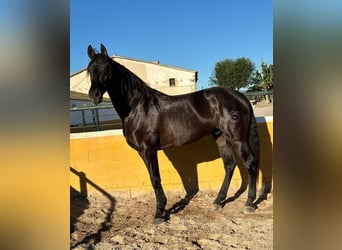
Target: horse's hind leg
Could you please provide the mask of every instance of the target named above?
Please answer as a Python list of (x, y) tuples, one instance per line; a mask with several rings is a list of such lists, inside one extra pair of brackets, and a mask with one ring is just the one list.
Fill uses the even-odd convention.
[(246, 207), (246, 211), (249, 212), (254, 211), (256, 207), (253, 203), (256, 197), (256, 191), (257, 169), (257, 163), (255, 158), (247, 142), (237, 141), (232, 144), (234, 144), (234, 148), (244, 164), (248, 171), (249, 177), (248, 197), (245, 205)]
[(214, 200), (213, 204), (217, 207), (222, 207), (222, 202), (225, 200), (231, 180), (236, 164), (236, 163), (233, 152), (231, 146), (228, 141), (225, 137), (224, 135), (220, 135), (216, 140), (218, 146), (219, 152), (224, 164), (225, 171), (225, 175), (223, 183), (216, 199)]

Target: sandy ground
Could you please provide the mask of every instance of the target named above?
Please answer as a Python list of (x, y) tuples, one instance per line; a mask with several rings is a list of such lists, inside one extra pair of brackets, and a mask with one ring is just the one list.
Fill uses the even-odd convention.
[(152, 224), (155, 207), (154, 193), (150, 193), (134, 198), (109, 198), (100, 194), (93, 194), (86, 199), (76, 195), (71, 195), (71, 224), (70, 249), (94, 249), (98, 250), (121, 249), (251, 249), (273, 249), (273, 200), (272, 193), (267, 194), (267, 199), (259, 199), (258, 207), (254, 213), (244, 214), (244, 204), (247, 196), (246, 191), (236, 198), (233, 191), (228, 192), (228, 200), (224, 207), (216, 210), (212, 204), (217, 192), (209, 191), (200, 191), (189, 201), (185, 201), (179, 192), (170, 191), (166, 193), (168, 200), (167, 208), (170, 215), (169, 220), (158, 225)]
[(273, 116), (273, 104), (258, 104), (253, 107), (253, 110), (256, 117), (263, 116)]

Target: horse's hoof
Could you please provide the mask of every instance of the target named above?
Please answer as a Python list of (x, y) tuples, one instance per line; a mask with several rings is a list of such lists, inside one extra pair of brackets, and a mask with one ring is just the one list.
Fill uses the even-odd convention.
[(154, 218), (153, 223), (154, 225), (158, 225), (164, 222), (166, 220), (163, 218)]
[(222, 205), (220, 204), (213, 203), (214, 209), (217, 210), (222, 208)]
[(255, 212), (255, 208), (250, 206), (245, 206), (243, 213), (246, 214), (254, 213)]

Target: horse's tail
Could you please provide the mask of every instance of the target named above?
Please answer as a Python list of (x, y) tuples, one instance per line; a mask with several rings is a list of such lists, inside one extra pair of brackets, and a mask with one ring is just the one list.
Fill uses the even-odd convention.
[(258, 170), (260, 155), (260, 143), (259, 138), (257, 125), (255, 116), (253, 110), (252, 106), (250, 104), (250, 123), (249, 128), (248, 141), (253, 154), (255, 159), (256, 169), (258, 175)]

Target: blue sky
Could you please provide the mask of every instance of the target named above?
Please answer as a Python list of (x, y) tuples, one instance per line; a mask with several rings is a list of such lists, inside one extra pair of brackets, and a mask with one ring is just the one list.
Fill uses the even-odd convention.
[(89, 44), (98, 49), (102, 42), (106, 47), (109, 55), (117, 55), (150, 61), (159, 60), (161, 64), (169, 65), (198, 71), (197, 90), (209, 87), (209, 79), (214, 69), (216, 62), (226, 59), (235, 59), (243, 56), (251, 59), (258, 68), (262, 61), (273, 64), (273, 4), (271, 0), (256, 1), (250, 0), (126, 0), (100, 0), (82, 1), (70, 0), (70, 73), (74, 73), (86, 67), (88, 63), (87, 48)]

